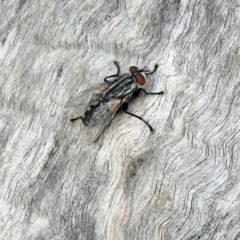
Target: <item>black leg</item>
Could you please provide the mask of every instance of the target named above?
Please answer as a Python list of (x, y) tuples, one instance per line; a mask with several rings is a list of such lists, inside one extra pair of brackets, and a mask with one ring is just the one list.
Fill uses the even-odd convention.
[(120, 67), (117, 61), (114, 61), (115, 66), (116, 64), (117, 70), (117, 74), (115, 75), (119, 76), (120, 71)]
[(118, 77), (120, 73), (120, 67), (117, 61), (114, 61), (115, 66), (116, 64), (117, 70), (117, 74), (108, 76), (104, 78), (104, 82), (108, 82), (110, 81), (106, 79), (109, 79), (107, 78)]
[(149, 123), (139, 116), (136, 115), (127, 111), (128, 110), (123, 109), (123, 113), (124, 112), (132, 116), (137, 118), (142, 121), (149, 127), (151, 133), (152, 132), (154, 131), (152, 127)]
[(140, 70), (137, 70), (133, 73), (135, 74), (136, 73), (145, 72), (147, 70), (143, 69), (138, 69)]
[(164, 94), (164, 91), (152, 93), (150, 92), (146, 92), (146, 90), (142, 88), (141, 87), (141, 91), (142, 91), (147, 95), (160, 95)]
[(108, 82), (107, 83), (111, 81), (107, 80), (108, 78), (117, 77), (119, 76), (117, 75), (111, 75), (109, 76), (108, 76), (104, 78), (104, 82)]
[(82, 119), (81, 115), (80, 117), (70, 119), (71, 122), (74, 122), (80, 119)]
[(138, 88), (140, 89), (137, 89), (134, 91), (132, 96), (134, 97), (132, 98), (137, 98), (139, 96), (142, 91), (146, 94), (149, 95), (160, 95), (164, 94), (164, 91), (153, 93), (146, 92), (146, 90), (142, 88)]
[(146, 75), (149, 75), (154, 73), (154, 71), (155, 73), (159, 65), (156, 63), (153, 71), (151, 72), (145, 72)]

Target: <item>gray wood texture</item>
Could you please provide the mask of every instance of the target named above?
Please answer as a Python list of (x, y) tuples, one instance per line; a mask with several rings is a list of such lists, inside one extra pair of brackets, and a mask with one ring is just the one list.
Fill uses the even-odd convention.
[[(145, 239), (180, 240), (201, 239), (240, 239), (240, 82), (239, 78), (240, 52), (240, 2), (232, 0), (206, 0), (108, 1), (50, 1), (1, 0), (0, 8), (0, 238), (6, 240), (84, 240), (121, 239), (126, 240)], [(150, 122), (155, 129), (154, 135), (140, 120), (121, 114), (112, 122), (101, 141), (88, 146), (86, 140), (91, 131), (80, 122), (69, 123), (70, 116), (64, 107), (68, 99), (90, 86), (102, 82), (104, 77), (115, 73), (116, 69), (112, 62), (117, 59), (125, 73), (130, 65), (147, 66), (151, 69), (157, 61), (160, 66), (157, 72), (150, 77), (146, 87), (148, 91), (166, 91), (163, 96), (142, 96), (130, 105), (130, 110)]]

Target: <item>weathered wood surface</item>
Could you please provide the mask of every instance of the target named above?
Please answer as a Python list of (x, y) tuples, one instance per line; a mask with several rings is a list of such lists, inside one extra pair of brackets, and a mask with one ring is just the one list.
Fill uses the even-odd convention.
[[(110, 239), (240, 239), (240, 96), (239, 72), (240, 66), (240, 12), (239, 1), (228, 0), (154, 1), (16, 1), (1, 1), (0, 10), (0, 146), (0, 196), (0, 235), (3, 240), (50, 239)], [(166, 90), (165, 96), (142, 96), (129, 107), (131, 111), (142, 116), (155, 127), (155, 134), (150, 135), (148, 128), (141, 122), (126, 115), (118, 116), (108, 129), (101, 144), (87, 146), (85, 141), (88, 130), (79, 122), (73, 125), (68, 122), (69, 117), (64, 108), (66, 101), (77, 92), (102, 81), (104, 77), (117, 71), (112, 63), (115, 58), (119, 61), (125, 72), (131, 64), (152, 67), (156, 61), (160, 64), (158, 71), (150, 78), (147, 90), (155, 91)]]

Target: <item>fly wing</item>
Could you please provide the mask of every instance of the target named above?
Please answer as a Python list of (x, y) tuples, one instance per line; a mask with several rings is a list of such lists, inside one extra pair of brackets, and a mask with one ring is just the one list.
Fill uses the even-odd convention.
[(71, 108), (77, 110), (78, 114), (81, 115), (82, 115), (87, 108), (91, 105), (91, 103), (98, 99), (99, 96), (101, 92), (107, 88), (109, 84), (107, 83), (101, 83), (99, 84), (94, 86), (84, 91), (79, 93), (79, 94), (72, 98), (66, 103), (65, 108)]
[(114, 99), (104, 103), (102, 103), (94, 113), (89, 124), (89, 125), (93, 125), (91, 127), (91, 132), (94, 133), (90, 135), (93, 136), (90, 140), (91, 143), (96, 142), (100, 137), (106, 128), (110, 123), (122, 105), (123, 101), (123, 99)]

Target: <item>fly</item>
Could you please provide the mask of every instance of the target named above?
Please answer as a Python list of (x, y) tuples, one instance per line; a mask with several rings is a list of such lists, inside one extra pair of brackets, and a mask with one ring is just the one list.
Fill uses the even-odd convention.
[(128, 111), (128, 104), (133, 98), (137, 98), (140, 94), (142, 92), (148, 95), (161, 95), (164, 93), (163, 91), (154, 93), (148, 92), (143, 88), (147, 80), (147, 76), (154, 73), (158, 69), (158, 64), (155, 64), (154, 70), (150, 71), (145, 68), (139, 69), (135, 66), (131, 66), (129, 69), (129, 73), (127, 73), (120, 75), (120, 68), (118, 62), (113, 61), (117, 68), (117, 72), (116, 74), (105, 77), (103, 82), (88, 89), (82, 92), (67, 102), (66, 107), (75, 107), (81, 110), (79, 116), (75, 118), (70, 119), (71, 123), (81, 119), (85, 126), (92, 126), (94, 133), (93, 139), (90, 141), (95, 142), (100, 138), (106, 128), (111, 122), (114, 117), (120, 112), (123, 112), (137, 118), (145, 123), (149, 128), (152, 133), (153, 129), (151, 125), (141, 117), (132, 113)]

